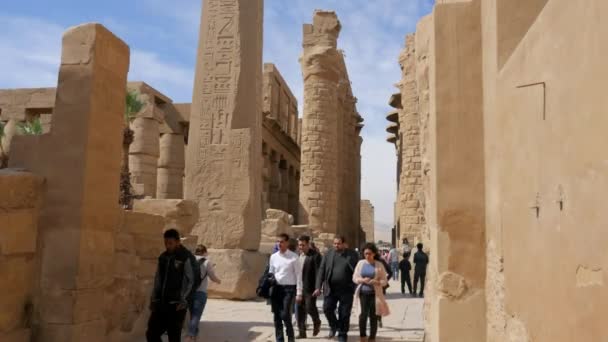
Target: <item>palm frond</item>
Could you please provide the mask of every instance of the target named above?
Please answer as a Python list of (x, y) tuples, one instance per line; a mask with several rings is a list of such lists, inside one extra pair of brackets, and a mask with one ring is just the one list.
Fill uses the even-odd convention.
[(18, 128), (21, 134), (26, 135), (42, 135), (43, 133), (43, 129), (42, 124), (39, 117), (29, 121), (22, 122), (18, 124)]
[(126, 98), (126, 105), (124, 117), (125, 117), (125, 123), (129, 123), (134, 120), (135, 116), (143, 107), (145, 104), (138, 99), (139, 94), (134, 91), (127, 91)]

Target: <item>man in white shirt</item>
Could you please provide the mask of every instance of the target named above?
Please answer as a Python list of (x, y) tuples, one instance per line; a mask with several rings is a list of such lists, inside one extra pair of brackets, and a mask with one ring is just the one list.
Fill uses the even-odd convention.
[(298, 301), (302, 301), (302, 270), (298, 255), (288, 249), (289, 243), (289, 236), (286, 234), (280, 234), (278, 238), (279, 250), (271, 255), (269, 265), (269, 273), (273, 274), (276, 280), (271, 300), (272, 311), (274, 315), (275, 334), (277, 342), (285, 342), (283, 327), (285, 327), (288, 342), (295, 342), (295, 335), (292, 320), (292, 315), (296, 297)]

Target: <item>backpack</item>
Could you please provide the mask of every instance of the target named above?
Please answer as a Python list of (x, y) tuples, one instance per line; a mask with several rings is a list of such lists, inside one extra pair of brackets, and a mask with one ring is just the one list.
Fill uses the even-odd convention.
[(193, 285), (189, 294), (187, 298), (188, 298), (188, 302), (192, 302), (192, 297), (193, 299), (194, 294), (200, 286), (202, 282), (202, 278), (200, 277), (201, 271), (201, 263), (198, 262), (193, 254), (189, 252), (189, 258), (190, 260), (193, 273), (195, 275), (193, 281)]
[[(203, 257), (204, 258), (199, 259), (198, 262), (200, 268), (202, 269), (202, 267), (207, 260), (207, 259)], [(201, 279), (201, 283), (207, 278), (208, 274), (208, 270), (206, 270), (205, 274)]]
[(273, 290), (273, 286), (275, 285), (276, 281), (273, 274), (269, 272), (269, 265), (268, 265), (258, 283), (258, 288), (257, 286), (256, 292), (257, 296), (267, 299), (271, 298)]

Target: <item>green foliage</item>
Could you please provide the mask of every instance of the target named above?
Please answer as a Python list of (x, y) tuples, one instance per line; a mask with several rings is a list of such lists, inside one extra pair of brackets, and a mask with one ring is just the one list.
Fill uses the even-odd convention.
[(4, 128), (5, 124), (1, 122), (0, 123), (0, 138), (4, 137)]
[(26, 135), (41, 135), (43, 134), (43, 130), (41, 122), (39, 117), (32, 119), (34, 120), (22, 122), (18, 124), (18, 128), (21, 134)]
[(138, 98), (139, 93), (131, 91), (127, 91), (126, 98), (126, 107), (124, 115), (125, 119), (125, 123), (129, 123), (134, 120), (136, 114), (143, 108), (144, 104)]

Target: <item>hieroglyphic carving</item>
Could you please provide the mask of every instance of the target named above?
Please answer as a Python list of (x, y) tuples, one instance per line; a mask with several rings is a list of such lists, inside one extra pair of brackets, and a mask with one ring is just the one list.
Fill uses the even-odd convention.
[[(259, 235), (255, 227), (261, 222), (257, 184), (250, 180), (258, 178), (258, 166), (255, 162), (261, 153), (257, 149), (261, 144), (261, 126), (251, 117), (261, 112), (258, 101), (258, 77), (261, 72), (261, 40), (262, 0), (204, 0), (203, 15), (200, 35), (190, 127), (185, 191), (186, 197), (197, 201), (199, 205), (199, 219), (194, 230), (200, 241), (212, 248), (239, 248), (253, 250), (257, 248)], [(245, 21), (238, 19), (242, 16), (259, 16), (259, 20)], [(249, 41), (245, 51), (241, 51), (241, 40)], [(246, 221), (248, 230), (243, 228)], [(237, 108), (236, 103), (243, 104)]]
[(205, 129), (205, 139), (200, 140), (201, 148), (208, 144), (216, 145), (229, 144), (227, 131), (230, 127), (232, 107), (233, 103), (232, 94), (234, 82), (233, 62), (235, 58), (235, 32), (237, 32), (237, 23), (235, 19), (236, 4), (234, 0), (208, 0), (209, 12), (210, 12), (205, 45), (203, 68), (205, 76), (203, 82), (202, 93), (204, 100), (203, 109), (201, 113), (201, 129)]

